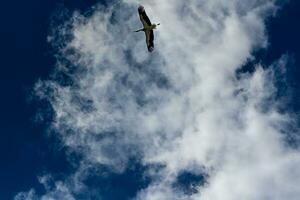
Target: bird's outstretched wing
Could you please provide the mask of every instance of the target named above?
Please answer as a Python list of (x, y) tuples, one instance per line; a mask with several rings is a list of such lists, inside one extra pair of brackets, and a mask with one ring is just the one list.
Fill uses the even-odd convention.
[(147, 15), (143, 6), (139, 6), (138, 11), (140, 19), (144, 27), (146, 26), (150, 26), (152, 25), (150, 20)]
[(147, 47), (149, 52), (152, 52), (154, 49), (154, 41), (153, 43), (154, 39), (154, 35), (153, 30), (148, 30), (146, 32), (145, 30), (146, 40)]

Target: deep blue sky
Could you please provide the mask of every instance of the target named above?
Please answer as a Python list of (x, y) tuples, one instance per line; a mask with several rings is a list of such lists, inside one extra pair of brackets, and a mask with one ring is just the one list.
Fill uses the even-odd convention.
[[(1, 88), (0, 109), (0, 155), (1, 159), (0, 170), (0, 199), (11, 199), (18, 191), (26, 191), (32, 187), (40, 188), (36, 176), (45, 172), (59, 173), (70, 172), (70, 167), (65, 159), (64, 153), (64, 149), (57, 151), (60, 146), (58, 140), (53, 137), (46, 136), (45, 129), (46, 131), (47, 121), (40, 123), (35, 122), (35, 115), (39, 109), (45, 107), (44, 102), (39, 103), (30, 100), (30, 93), (35, 82), (39, 79), (46, 79), (53, 68), (54, 64), (54, 59), (51, 55), (51, 47), (46, 41), (46, 37), (49, 30), (50, 19), (56, 9), (65, 7), (71, 10), (77, 9), (84, 10), (88, 8), (96, 2), (96, 0), (29, 0), (25, 1), (1, 1), (0, 6), (0, 14), (1, 26), (0, 31), (1, 45), (0, 90)], [(268, 30), (270, 37), (270, 46), (267, 52), (261, 52), (259, 56), (263, 63), (269, 64), (283, 54), (288, 53), (294, 57), (294, 62), (288, 70), (287, 78), (289, 86), (294, 94), (289, 108), (297, 112), (300, 110), (300, 103), (298, 98), (300, 90), (299, 85), (300, 69), (298, 68), (300, 61), (300, 29), (298, 19), (300, 19), (300, 2), (296, 0), (291, 0), (291, 2), (280, 11), (278, 17), (268, 21)], [(123, 182), (126, 178), (116, 177), (117, 184), (120, 188), (128, 183)], [(130, 171), (127, 173), (134, 173)]]

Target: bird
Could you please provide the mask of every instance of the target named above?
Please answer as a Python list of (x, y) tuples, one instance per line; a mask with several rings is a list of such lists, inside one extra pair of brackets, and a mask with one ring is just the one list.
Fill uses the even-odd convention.
[(143, 31), (145, 32), (146, 40), (147, 47), (149, 52), (152, 52), (154, 49), (154, 35), (153, 30), (157, 28), (158, 25), (160, 25), (160, 23), (156, 24), (152, 24), (146, 13), (145, 8), (143, 6), (139, 6), (138, 9), (139, 17), (142, 23), (144, 28), (134, 31), (136, 32)]

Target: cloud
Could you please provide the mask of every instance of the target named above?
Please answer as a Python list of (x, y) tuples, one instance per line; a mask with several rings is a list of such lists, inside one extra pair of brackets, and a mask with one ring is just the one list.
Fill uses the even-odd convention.
[[(138, 192), (136, 199), (150, 200), (163, 199), (220, 200), (232, 200), (297, 199), (300, 193), (296, 186), (300, 184), (300, 155), (298, 149), (289, 148), (285, 142), (286, 127), (294, 121), (289, 114), (280, 112), (276, 98), (275, 76), (272, 66), (267, 67), (257, 64), (253, 73), (245, 72), (236, 73), (250, 60), (254, 59), (252, 53), (259, 48), (266, 48), (268, 43), (265, 21), (277, 12), (277, 2), (269, 0), (231, 1), (212, 0), (208, 1), (197, 0), (175, 1), (145, 1), (127, 0), (106, 8), (100, 6), (93, 8), (92, 13), (86, 14), (74, 13), (72, 18), (53, 32), (57, 32), (49, 38), (54, 44), (57, 37), (64, 38), (63, 45), (59, 47), (58, 65), (51, 80), (37, 82), (35, 89), (38, 96), (49, 101), (54, 111), (53, 127), (69, 149), (81, 155), (80, 168), (66, 180), (58, 181), (43, 196), (37, 196), (32, 189), (27, 193), (19, 193), (15, 199), (76, 199), (76, 196), (90, 189), (84, 185), (84, 178), (99, 165), (108, 167), (116, 173), (123, 173), (133, 156), (146, 166), (162, 166), (152, 172), (150, 167), (146, 173), (152, 180), (148, 186)], [(155, 51), (149, 55), (146, 48), (144, 35), (131, 32), (141, 26), (136, 11), (138, 4), (144, 5), (152, 22), (160, 22), (161, 26), (155, 32)], [(194, 174), (207, 174), (205, 184), (197, 186), (194, 192), (187, 194), (173, 187), (182, 171)], [(282, 59), (277, 63), (284, 63)]]

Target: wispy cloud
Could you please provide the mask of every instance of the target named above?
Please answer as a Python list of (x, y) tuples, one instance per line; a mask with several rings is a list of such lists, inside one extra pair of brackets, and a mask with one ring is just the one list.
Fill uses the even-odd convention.
[[(136, 199), (155, 200), (169, 199), (218, 200), (232, 200), (299, 199), (300, 192), (297, 187), (300, 183), (300, 155), (298, 150), (290, 148), (285, 144), (285, 134), (287, 125), (293, 121), (289, 115), (279, 112), (275, 97), (276, 91), (273, 68), (265, 68), (257, 64), (253, 73), (240, 73), (236, 72), (253, 57), (252, 52), (257, 49), (267, 47), (268, 42), (266, 32), (265, 20), (275, 14), (278, 8), (275, 1), (269, 0), (226, 1), (218, 0), (205, 1), (199, 0), (174, 1), (170, 2), (157, 0), (147, 1), (127, 0), (105, 9), (100, 6), (94, 8), (92, 14), (85, 15), (76, 12), (65, 25), (55, 30), (61, 38), (66, 38), (64, 46), (59, 48), (60, 58), (52, 80), (38, 82), (35, 89), (38, 95), (51, 103), (54, 113), (53, 127), (60, 135), (68, 148), (81, 154), (80, 168), (72, 176), (48, 189), (44, 196), (35, 195), (34, 190), (16, 195), (16, 199), (75, 199), (77, 195), (88, 189), (83, 181), (91, 167), (103, 165), (118, 173), (123, 173), (131, 157), (139, 158), (143, 165), (162, 166), (154, 171), (144, 172), (151, 177), (155, 177), (148, 187), (138, 192)], [(144, 5), (149, 16), (153, 22), (160, 22), (161, 26), (155, 32), (155, 52), (148, 54), (143, 35), (131, 32), (141, 26), (136, 11), (138, 4)], [(205, 184), (194, 187), (194, 192), (187, 194), (173, 187), (180, 173), (185, 171), (194, 174), (207, 174)], [(284, 66), (284, 57), (279, 63)]]

